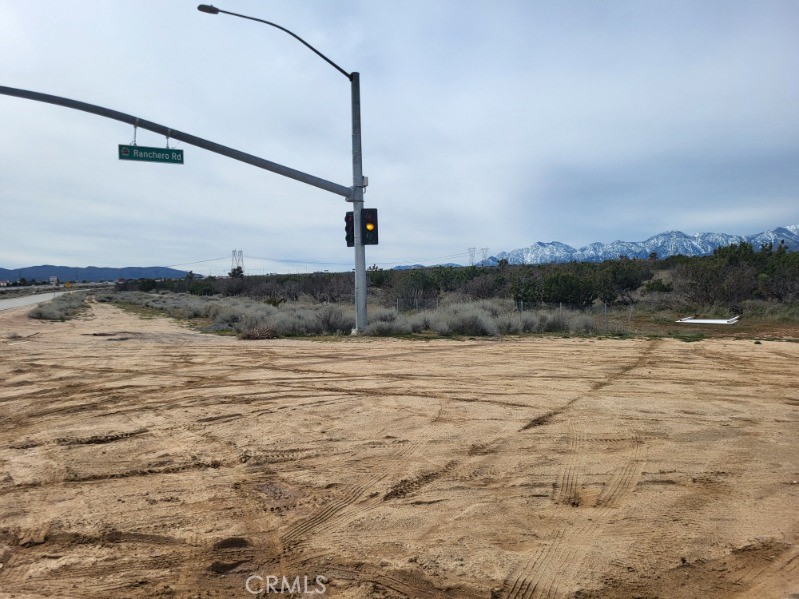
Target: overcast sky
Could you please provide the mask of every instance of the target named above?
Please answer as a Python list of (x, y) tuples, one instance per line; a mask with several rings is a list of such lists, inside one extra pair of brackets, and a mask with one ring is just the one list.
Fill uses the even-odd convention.
[[(640, 241), (661, 231), (754, 233), (799, 221), (799, 1), (710, 1), (426, 0), (218, 0), (217, 7), (273, 21), (295, 32), (347, 70), (361, 72), (364, 172), (369, 178), (365, 204), (379, 209), (380, 245), (367, 247), (367, 264), (468, 262), (467, 247), (488, 248), (489, 255), (553, 239), (578, 247), (596, 241)], [(184, 166), (119, 161), (117, 145), (133, 142), (133, 126), (65, 108), (0, 95), (0, 267), (15, 268), (46, 263), (73, 266), (170, 266), (205, 273), (228, 271), (232, 249), (241, 249), (250, 272), (295, 272), (351, 269), (352, 249), (345, 246), (343, 216), (350, 205), (341, 197), (174, 140), (169, 145), (185, 150)], [(190, 133), (347, 186), (352, 184), (349, 80), (278, 29), (230, 16), (199, 13), (196, 0), (0, 0), (0, 85), (47, 93), (111, 108)], [(139, 129), (137, 144), (164, 147), (166, 138)]]

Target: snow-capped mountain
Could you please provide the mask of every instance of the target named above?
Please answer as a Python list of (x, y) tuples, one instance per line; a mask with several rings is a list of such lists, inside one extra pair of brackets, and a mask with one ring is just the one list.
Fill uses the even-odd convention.
[(679, 231), (670, 231), (658, 234), (644, 241), (638, 242), (615, 241), (611, 243), (594, 243), (578, 249), (559, 242), (544, 243), (539, 241), (528, 247), (500, 253), (486, 260), (480, 265), (495, 265), (504, 258), (511, 264), (536, 264), (577, 261), (584, 262), (598, 262), (617, 258), (622, 255), (632, 258), (648, 258), (653, 252), (660, 258), (681, 254), (688, 256), (710, 255), (714, 249), (746, 241), (758, 249), (764, 244), (771, 243), (776, 247), (783, 240), (790, 251), (799, 251), (799, 225), (791, 225), (752, 235), (743, 236), (720, 233), (701, 233), (689, 235)]

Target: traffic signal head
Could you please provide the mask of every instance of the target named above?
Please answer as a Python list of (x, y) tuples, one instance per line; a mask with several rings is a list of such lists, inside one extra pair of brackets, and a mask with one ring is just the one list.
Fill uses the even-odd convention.
[(378, 218), (377, 209), (371, 208), (364, 208), (361, 212), (362, 240), (363, 245), (374, 245), (378, 244)]
[(345, 235), (346, 243), (348, 247), (354, 247), (354, 215), (352, 211), (350, 211), (345, 214)]

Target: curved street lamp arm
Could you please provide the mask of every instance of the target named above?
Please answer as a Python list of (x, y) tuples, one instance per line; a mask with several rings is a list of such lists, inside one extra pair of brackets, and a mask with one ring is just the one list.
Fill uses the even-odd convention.
[[(275, 23), (257, 18), (212, 7), (214, 9), (214, 13), (221, 13), (239, 17), (245, 19), (269, 25), (282, 31), (293, 37), (304, 45), (324, 60), (349, 79), (352, 80), (352, 75), (338, 65), (326, 56), (293, 32)], [(202, 12), (210, 12), (208, 11), (202, 10)]]

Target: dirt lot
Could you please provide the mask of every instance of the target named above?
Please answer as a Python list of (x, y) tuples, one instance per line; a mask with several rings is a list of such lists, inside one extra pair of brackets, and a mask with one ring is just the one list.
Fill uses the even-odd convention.
[(32, 321), (21, 308), (0, 313), (0, 597), (119, 597), (206, 598), (253, 597), (245, 585), (265, 598), (285, 584), (334, 597), (592, 598), (799, 597), (799, 343), (713, 339), (699, 342), (544, 338), (416, 341), (363, 339), (249, 342), (195, 333), (164, 319), (145, 320), (95, 303), (88, 317), (63, 324)]

